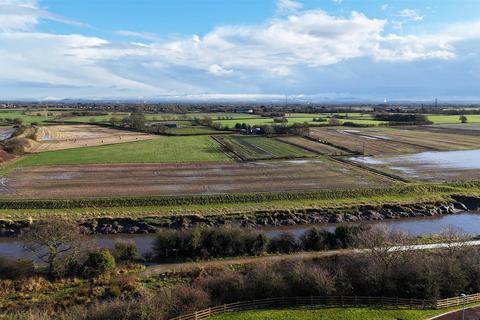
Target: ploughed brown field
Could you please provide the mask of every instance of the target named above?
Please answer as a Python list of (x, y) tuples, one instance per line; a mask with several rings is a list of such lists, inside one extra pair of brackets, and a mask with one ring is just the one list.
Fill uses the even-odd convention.
[(113, 144), (158, 138), (158, 136), (137, 132), (116, 129), (91, 125), (58, 125), (54, 126), (49, 126), (39, 127), (36, 138), (38, 142), (27, 152), (34, 153), (57, 150), (103, 145)]
[(366, 155), (378, 156), (379, 155), (395, 155), (415, 153), (429, 151), (465, 150), (480, 148), (480, 136), (456, 133), (436, 132), (418, 129), (386, 128), (377, 127), (373, 128), (356, 128), (352, 129), (324, 128), (316, 128), (311, 130), (311, 136), (322, 141), (326, 141), (334, 145), (340, 146), (361, 154), (364, 148)]
[(327, 159), (312, 160), (270, 161), (249, 163), (219, 162), (188, 164), (138, 164), (39, 166), (18, 168), (2, 181), (0, 192), (2, 197), (23, 198), (71, 198), (94, 197), (137, 196), (190, 195), (305, 190), (332, 189), (346, 189), (385, 186), (392, 183), (385, 178), (362, 171), (354, 167), (333, 162)]
[(310, 136), (320, 141), (324, 141), (335, 146), (339, 146), (347, 149), (355, 153), (364, 153), (366, 155), (375, 155), (398, 154), (414, 153), (431, 150), (432, 149), (419, 145), (415, 145), (388, 139), (378, 136), (379, 137), (370, 136), (362, 131), (355, 129), (313, 128), (310, 132)]
[(294, 136), (290, 136), (288, 137), (280, 137), (276, 139), (279, 140), (317, 153), (328, 155), (344, 155), (348, 153), (343, 150), (333, 147), (329, 145), (314, 141), (302, 137)]

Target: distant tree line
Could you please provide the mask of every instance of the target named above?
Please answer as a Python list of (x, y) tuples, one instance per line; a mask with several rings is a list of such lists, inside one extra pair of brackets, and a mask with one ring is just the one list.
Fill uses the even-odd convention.
[(403, 124), (422, 125), (426, 125), (433, 124), (433, 122), (429, 120), (427, 116), (423, 114), (402, 114), (396, 113), (392, 114), (388, 113), (376, 113), (374, 116), (375, 120), (388, 122), (394, 125)]

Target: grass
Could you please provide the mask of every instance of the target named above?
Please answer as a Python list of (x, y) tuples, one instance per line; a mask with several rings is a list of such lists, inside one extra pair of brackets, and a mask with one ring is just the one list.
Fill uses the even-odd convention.
[(130, 114), (128, 113), (110, 113), (106, 115), (82, 116), (80, 116), (68, 118), (66, 118), (62, 119), (70, 122), (87, 123), (91, 123), (93, 119), (94, 124), (95, 123), (109, 123), (109, 122), (112, 117), (115, 117), (119, 119), (123, 119), (123, 118), (128, 116)]
[(381, 205), (385, 204), (398, 205), (411, 205), (409, 204), (452, 202), (450, 195), (457, 194), (480, 196), (480, 189), (476, 187), (451, 187), (451, 190), (431, 190), (427, 191), (420, 185), (420, 189), (414, 188), (404, 192), (399, 192), (397, 188), (388, 189), (369, 195), (353, 193), (349, 196), (329, 198), (321, 197), (316, 198), (278, 199), (267, 199), (263, 201), (219, 203), (191, 204), (140, 206), (121, 206), (117, 202), (115, 206), (107, 207), (94, 206), (63, 208), (44, 208), (0, 209), (0, 218), (16, 220), (33, 218), (38, 219), (66, 216), (73, 219), (108, 217), (127, 217), (131, 218), (162, 217), (193, 214), (198, 215), (210, 216), (231, 214), (236, 215), (240, 214), (244, 219), (244, 214), (254, 213), (258, 211), (285, 210), (298, 210), (319, 208), (332, 210), (332, 212), (345, 212), (349, 208), (362, 205)]
[(171, 128), (166, 131), (170, 134), (181, 135), (186, 135), (207, 134), (212, 134), (221, 133), (221, 132), (211, 128), (202, 126), (195, 126), (193, 127), (175, 128)]
[[(428, 119), (434, 122), (434, 124), (457, 124), (461, 123), (460, 119), (459, 121), (460, 115), (428, 115)], [(480, 123), (480, 115), (466, 115), (469, 124), (470, 123)]]
[[(33, 110), (29, 112), (33, 115), (31, 115), (23, 114), (24, 110), (21, 109), (17, 110), (4, 110), (0, 111), (0, 119), (7, 119), (5, 118), (11, 119), (20, 118), (23, 120), (23, 124), (30, 124), (35, 122), (38, 123), (43, 123), (46, 121), (53, 120), (53, 117), (49, 116), (50, 117), (45, 117), (44, 112), (44, 110), (39, 110), (37, 111)], [(40, 116), (36, 115), (36, 113), (42, 114)]]
[(413, 310), (399, 309), (362, 307), (356, 308), (351, 307), (347, 308), (324, 308), (326, 307), (316, 308), (307, 307), (303, 308), (292, 308), (276, 310), (274, 309), (248, 311), (229, 313), (210, 318), (213, 320), (274, 320), (278, 319), (291, 320), (305, 320), (309, 319), (324, 320), (394, 320), (398, 319), (407, 320), (423, 320), (447, 312), (447, 309), (437, 310)]
[(310, 157), (314, 155), (314, 154), (298, 147), (287, 144), (272, 138), (253, 136), (227, 136), (222, 139), (226, 147), (245, 160), (273, 159), (278, 158), (289, 158)]
[(208, 136), (190, 136), (188, 137), (172, 137), (104, 146), (100, 146), (80, 148), (46, 152), (29, 155), (11, 164), (16, 167), (27, 166), (52, 165), (87, 164), (126, 163), (158, 163), (216, 161), (225, 161), (230, 159), (219, 149), (218, 145), (214, 140)]

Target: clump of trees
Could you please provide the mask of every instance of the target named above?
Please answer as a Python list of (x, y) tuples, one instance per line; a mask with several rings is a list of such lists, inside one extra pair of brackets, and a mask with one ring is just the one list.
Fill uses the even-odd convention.
[(427, 116), (423, 114), (419, 114), (417, 113), (413, 114), (403, 113), (376, 113), (374, 116), (375, 120), (381, 121), (385, 121), (390, 123), (390, 125), (429, 125), (434, 123), (429, 120)]
[(289, 253), (301, 251), (316, 251), (352, 247), (354, 235), (360, 232), (361, 228), (353, 226), (341, 226), (336, 228), (334, 232), (313, 228), (307, 231), (299, 239), (290, 233), (283, 233), (272, 239), (267, 238), (264, 234), (243, 228), (228, 227), (216, 228), (196, 228), (188, 230), (167, 230), (160, 233), (157, 237), (154, 244), (154, 252), (157, 260), (172, 260), (205, 259), (219, 257), (224, 257), (254, 255), (260, 255), (268, 253)]

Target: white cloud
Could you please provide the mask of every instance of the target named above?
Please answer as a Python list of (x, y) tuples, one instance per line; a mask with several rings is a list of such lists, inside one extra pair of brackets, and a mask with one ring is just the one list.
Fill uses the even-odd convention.
[(227, 75), (233, 73), (233, 70), (231, 69), (226, 69), (221, 66), (217, 64), (212, 64), (208, 69), (209, 72), (214, 75), (219, 76)]
[(380, 5), (382, 6), (380, 7), (382, 11), (386, 11), (389, 7), (389, 4), (382, 4), (384, 5)]
[(277, 14), (281, 15), (286, 14), (294, 13), (303, 8), (303, 5), (299, 2), (295, 0), (277, 0)]
[(404, 18), (408, 21), (413, 21), (417, 22), (423, 20), (424, 16), (421, 15), (418, 10), (414, 9), (402, 9), (398, 14), (398, 16)]
[(139, 38), (152, 41), (160, 41), (160, 38), (156, 35), (152, 33), (146, 32), (139, 32), (127, 30), (116, 30), (114, 33), (121, 36), (130, 37)]
[(343, 0), (332, 0), (332, 2), (334, 2), (336, 4), (342, 4)]
[[(316, 74), (329, 67), (362, 58), (369, 63), (384, 63), (422, 61), (433, 59), (452, 60), (458, 56), (457, 44), (480, 39), (480, 22), (452, 25), (436, 33), (420, 35), (407, 35), (385, 32), (387, 20), (370, 18), (360, 12), (353, 12), (347, 16), (334, 16), (320, 10), (303, 10), (300, 3), (290, 0), (278, 1), (278, 9), (289, 15), (276, 16), (263, 24), (246, 26), (228, 25), (216, 28), (202, 36), (191, 35), (165, 41), (152, 33), (124, 30), (116, 30), (116, 34), (143, 40), (130, 43), (109, 41), (98, 37), (78, 35), (61, 35), (36, 32), (36, 27), (41, 19), (52, 19), (53, 15), (39, 7), (35, 1), (0, 0), (0, 83), (30, 83), (57, 88), (56, 92), (44, 92), (50, 96), (61, 96), (63, 88), (69, 88), (67, 92), (78, 92), (96, 95), (148, 95), (213, 92), (226, 90), (255, 92), (265, 86), (274, 92), (283, 89), (287, 82), (304, 81), (304, 85), (310, 85), (311, 80), (303, 77), (311, 73)], [(419, 21), (422, 17), (418, 11), (405, 8), (397, 16), (412, 21)]]

